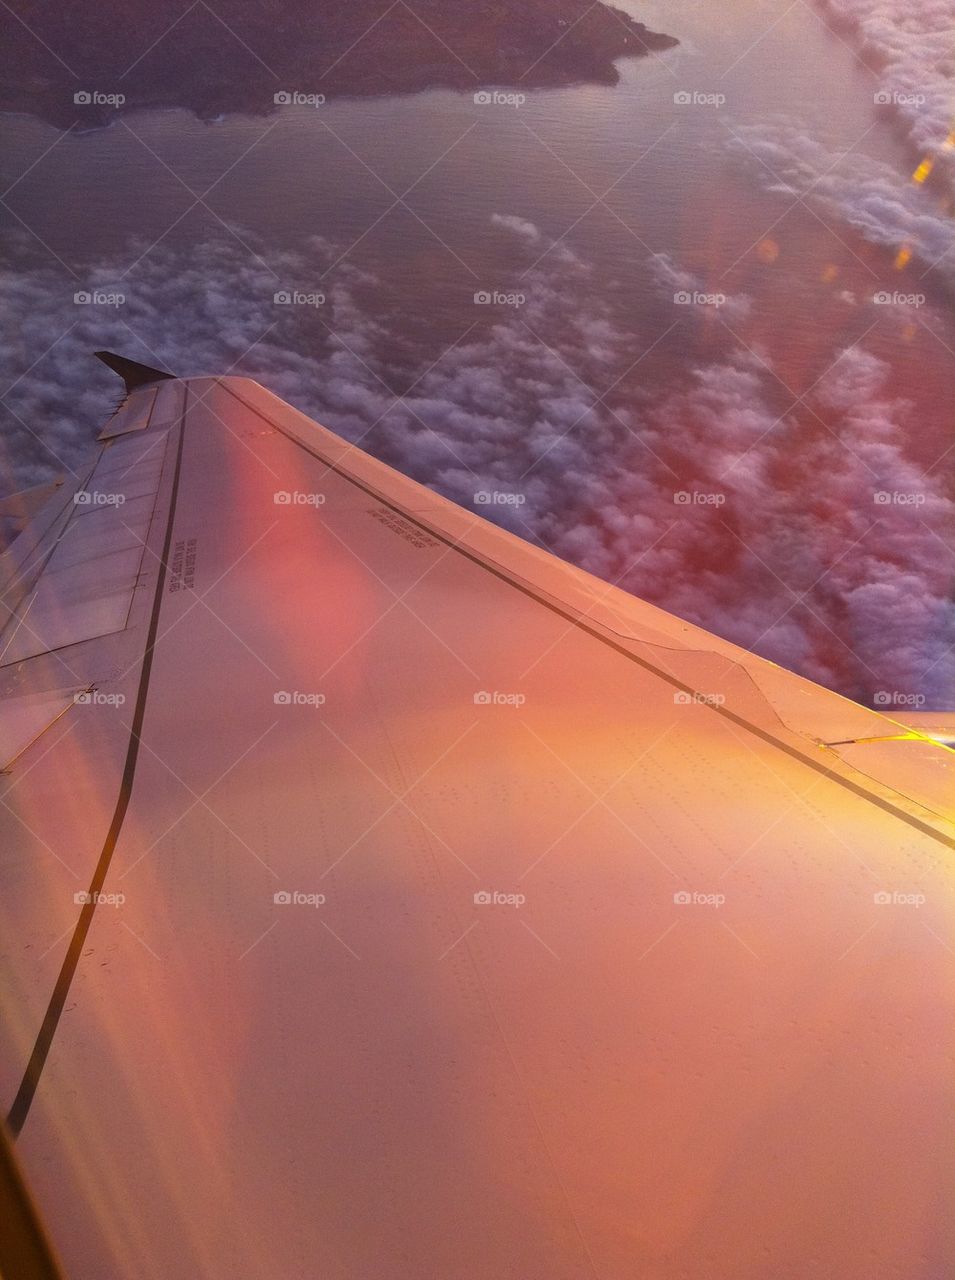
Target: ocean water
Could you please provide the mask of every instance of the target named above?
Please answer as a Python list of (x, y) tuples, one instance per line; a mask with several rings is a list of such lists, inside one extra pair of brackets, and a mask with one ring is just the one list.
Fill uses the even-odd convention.
[(104, 345), (182, 372), (245, 371), (404, 471), (603, 577), (866, 703), (941, 709), (955, 705), (951, 400), (955, 391), (955, 326), (951, 318), (950, 194), (945, 173), (912, 182), (931, 128), (894, 83), (887, 102), (884, 69), (852, 29), (828, 27), (823, 10), (782, 0), (733, 0), (719, 7), (675, 1), (623, 7), (682, 43), (668, 54), (620, 63), (620, 84), (537, 91), (488, 103), (454, 92), (323, 103), (203, 122), (180, 110), (127, 115), (107, 129), (63, 134), (25, 115), (3, 119), (5, 290), (11, 319), (1, 348), (6, 463), (23, 484), (76, 464), (115, 392), (87, 354)]

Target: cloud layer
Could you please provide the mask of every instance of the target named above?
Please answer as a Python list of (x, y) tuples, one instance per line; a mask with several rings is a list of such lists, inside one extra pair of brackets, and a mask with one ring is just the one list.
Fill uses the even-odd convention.
[(801, 195), (828, 216), (850, 226), (869, 242), (894, 254), (905, 247), (917, 262), (908, 280), (917, 284), (929, 271), (949, 287), (955, 286), (955, 226), (945, 201), (888, 165), (862, 153), (835, 154), (826, 145), (808, 134), (800, 123), (780, 118), (753, 125), (740, 124), (729, 144), (742, 163), (750, 164), (754, 179), (789, 202)]
[(953, 79), (955, 75), (955, 2), (951, 0), (823, 0), (822, 7), (853, 30), (864, 55), (879, 65), (880, 101), (887, 111), (897, 116), (917, 148), (930, 154), (938, 152), (955, 125), (953, 109)]
[[(888, 393), (886, 362), (858, 347), (846, 351), (801, 407), (785, 413), (766, 357), (730, 342), (711, 359), (647, 387), (641, 357), (658, 334), (634, 332), (628, 299), (596, 284), (589, 266), (569, 253), (545, 259), (522, 280), (525, 301), (474, 306), (473, 325), (450, 350), (424, 352), (407, 341), (400, 305), (389, 307), (375, 280), (344, 264), (329, 275), (324, 299), (276, 305), (275, 292), (298, 290), (307, 300), (336, 250), (315, 238), (295, 252), (273, 252), (244, 238), (258, 256), (224, 235), (183, 251), (166, 243), (142, 260), (122, 306), (73, 304), (75, 288), (16, 237), (3, 285), (11, 318), (0, 359), (23, 376), (6, 395), (8, 451), (23, 484), (84, 457), (116, 387), (90, 360), (90, 351), (104, 345), (184, 373), (222, 372), (234, 365), (376, 455), (467, 507), (488, 490), (519, 495), (523, 502), (478, 508), (525, 537), (657, 604), (864, 701), (885, 690), (923, 696), (929, 706), (944, 706), (954, 686), (951, 538), (954, 506), (910, 454), (911, 406)], [(700, 282), (669, 258), (648, 262), (661, 294), (702, 294)], [(541, 252), (543, 234), (524, 219), (503, 210), (493, 222), (533, 262)], [(711, 320), (707, 301), (675, 306), (668, 306), (688, 337)], [(103, 262), (80, 287), (106, 296), (115, 291), (122, 264)], [(731, 298), (724, 303), (742, 320), (750, 302)]]

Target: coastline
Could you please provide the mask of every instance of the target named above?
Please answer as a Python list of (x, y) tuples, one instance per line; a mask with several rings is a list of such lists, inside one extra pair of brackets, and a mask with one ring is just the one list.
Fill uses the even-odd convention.
[(391, 16), (368, 24), (365, 2), (330, 21), (303, 0), (298, 5), (268, 6), (274, 11), (251, 13), (238, 2), (228, 30), (208, 28), (212, 19), (197, 13), (198, 33), (163, 35), (131, 64), (131, 54), (149, 33), (129, 32), (127, 15), (107, 4), (84, 16), (77, 30), (71, 30), (68, 17), (54, 31), (18, 31), (0, 56), (0, 111), (31, 114), (57, 127), (100, 128), (127, 110), (184, 108), (204, 120), (232, 113), (266, 116), (283, 104), (282, 93), (340, 99), (412, 93), (434, 88), (478, 92), (491, 86), (513, 91), (587, 84), (613, 85), (620, 79), (616, 64), (620, 58), (648, 56), (677, 46), (677, 39), (651, 30), (621, 10), (604, 3), (588, 6), (584, 0), (511, 0), (458, 9), (432, 1), (388, 11)]

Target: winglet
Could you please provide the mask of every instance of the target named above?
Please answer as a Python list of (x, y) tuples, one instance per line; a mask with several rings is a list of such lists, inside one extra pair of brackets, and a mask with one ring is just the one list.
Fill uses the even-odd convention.
[(122, 378), (128, 393), (138, 388), (160, 380), (173, 379), (175, 375), (162, 370), (158, 370), (111, 352), (98, 351), (94, 354), (108, 367)]

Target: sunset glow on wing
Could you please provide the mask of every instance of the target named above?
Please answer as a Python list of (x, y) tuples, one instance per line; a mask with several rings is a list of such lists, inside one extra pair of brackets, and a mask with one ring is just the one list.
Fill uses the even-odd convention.
[[(27, 600), (61, 590), (62, 608), (42, 614), (66, 646), (0, 667), (8, 697), (80, 689), (10, 766), (1, 818), (8, 851), (2, 923), (15, 958), (1, 1055), (12, 1124), (68, 1275), (290, 1275), (304, 1252), (320, 1273), (410, 1275), (396, 1252), (443, 1271), (465, 1249), (474, 1276), (547, 1262), (548, 1274), (625, 1274), (635, 1258), (676, 1277), (708, 1242), (720, 1274), (755, 1275), (763, 1257), (826, 1258), (841, 1277), (871, 1275), (864, 1213), (836, 1235), (825, 1225), (831, 1204), (880, 1205), (880, 1258), (901, 1264), (923, 1232), (921, 1206), (948, 1160), (948, 1148), (921, 1136), (948, 1083), (950, 1028), (938, 1001), (952, 986), (942, 937), (952, 924), (942, 887), (953, 848), (952, 753), (936, 739), (843, 700), (571, 568), (393, 472), (244, 378), (161, 383), (144, 426), (135, 396), (113, 421), (84, 492), (99, 495), (103, 566), (133, 528), (123, 510), (152, 493), (128, 620), (97, 636), (98, 595), (57, 586), (57, 560), (95, 517), (64, 488), (41, 515), (39, 552), (24, 567)], [(898, 1116), (891, 1160), (882, 1159), (886, 1098)], [(36, 650), (44, 644), (25, 603), (18, 612)]]

